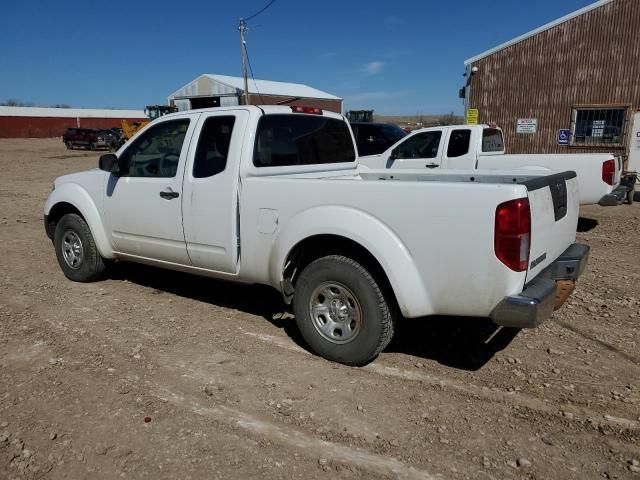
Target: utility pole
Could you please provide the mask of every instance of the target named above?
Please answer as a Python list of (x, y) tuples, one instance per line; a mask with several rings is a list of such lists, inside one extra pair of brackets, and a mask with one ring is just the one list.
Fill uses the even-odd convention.
[(249, 106), (248, 78), (247, 80), (247, 64), (246, 43), (245, 34), (247, 30), (246, 24), (243, 18), (240, 19), (239, 27), (241, 42), (242, 64), (242, 70), (244, 85), (244, 90), (245, 104)]

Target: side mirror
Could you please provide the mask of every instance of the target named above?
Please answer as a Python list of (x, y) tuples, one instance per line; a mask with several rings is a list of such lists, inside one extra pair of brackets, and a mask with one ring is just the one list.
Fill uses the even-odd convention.
[(99, 169), (107, 172), (111, 173), (116, 176), (119, 176), (127, 172), (127, 166), (125, 161), (118, 158), (115, 154), (109, 153), (100, 156), (99, 161)]

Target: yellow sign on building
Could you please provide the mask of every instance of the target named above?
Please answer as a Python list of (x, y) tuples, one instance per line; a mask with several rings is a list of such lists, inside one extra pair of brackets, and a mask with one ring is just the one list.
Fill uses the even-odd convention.
[(478, 124), (479, 116), (479, 110), (477, 109), (468, 109), (467, 112), (466, 119), (467, 125), (476, 125)]

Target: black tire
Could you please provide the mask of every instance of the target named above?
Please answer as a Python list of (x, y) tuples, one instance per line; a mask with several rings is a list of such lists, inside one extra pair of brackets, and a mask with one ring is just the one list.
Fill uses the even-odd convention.
[[(66, 214), (57, 223), (54, 235), (54, 243), (57, 260), (64, 274), (68, 279), (78, 282), (91, 282), (100, 278), (106, 269), (105, 261), (100, 255), (88, 225), (82, 217), (76, 214)], [(79, 241), (80, 248), (73, 248), (77, 245), (75, 240)]]
[[(374, 359), (391, 341), (395, 328), (395, 319), (389, 303), (375, 279), (365, 267), (353, 259), (337, 255), (331, 255), (315, 260), (302, 271), (297, 281), (293, 304), (296, 322), (302, 336), (312, 350), (319, 355), (329, 360), (353, 366), (362, 366)], [(330, 340), (327, 333), (320, 333), (322, 320), (314, 319), (323, 315), (312, 315), (312, 305), (318, 306), (317, 300), (324, 295), (316, 293), (332, 286), (337, 286), (337, 292), (345, 293), (344, 302), (340, 304), (349, 311), (349, 319), (352, 311), (360, 312), (357, 332), (344, 335), (348, 340), (342, 340), (342, 328), (334, 327), (333, 335), (337, 331), (339, 335)], [(330, 319), (340, 319), (333, 313), (328, 313)], [(350, 308), (355, 301), (356, 308)], [(324, 299), (322, 306), (328, 301)], [(336, 323), (330, 325), (345, 325)]]
[(90, 151), (95, 151), (97, 148), (95, 144), (94, 143), (90, 143), (88, 148), (89, 148)]
[(634, 203), (635, 192), (635, 188), (631, 188), (627, 193), (627, 203), (630, 205)]
[(65, 144), (67, 148), (67, 149), (72, 150), (74, 149), (73, 144), (70, 142), (66, 142)]

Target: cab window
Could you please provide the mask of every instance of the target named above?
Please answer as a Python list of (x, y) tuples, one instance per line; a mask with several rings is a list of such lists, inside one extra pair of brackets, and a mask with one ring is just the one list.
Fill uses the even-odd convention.
[(411, 137), (397, 147), (395, 158), (400, 159), (425, 158), (436, 158), (438, 154), (442, 133), (441, 131), (430, 131), (417, 134)]
[(146, 131), (127, 148), (123, 154), (127, 160), (129, 171), (126, 176), (133, 177), (153, 177), (170, 178), (176, 175), (183, 143), (189, 124), (189, 119), (182, 119), (162, 122)]
[(450, 136), (449, 143), (447, 151), (447, 157), (452, 158), (459, 157), (465, 155), (469, 152), (470, 141), (471, 135), (471, 130), (467, 129), (462, 130), (453, 130)]
[(226, 167), (229, 148), (235, 120), (235, 116), (214, 116), (206, 119), (202, 128), (198, 141), (193, 168), (193, 174), (194, 178), (205, 178), (213, 176), (224, 171)]
[(482, 144), (482, 152), (498, 152), (504, 150), (504, 142), (502, 133), (500, 130), (492, 128), (488, 128), (483, 130)]
[(254, 150), (253, 164), (257, 167), (269, 167), (324, 164), (354, 162), (356, 157), (353, 141), (347, 124), (343, 121), (323, 116), (276, 114), (263, 116), (259, 121)]

